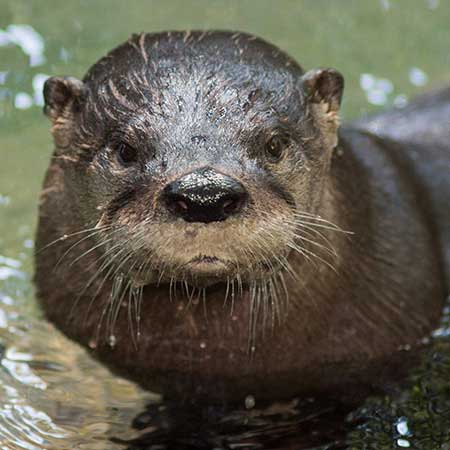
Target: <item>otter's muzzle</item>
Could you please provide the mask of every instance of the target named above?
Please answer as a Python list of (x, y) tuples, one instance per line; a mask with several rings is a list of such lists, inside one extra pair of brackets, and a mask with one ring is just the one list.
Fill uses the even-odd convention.
[(222, 174), (210, 168), (202, 168), (185, 175), (166, 186), (163, 191), (163, 199), (168, 209), (175, 215), (182, 218), (188, 222), (198, 222), (207, 223), (226, 220), (230, 216), (238, 214), (241, 211), (248, 199), (248, 194), (244, 187), (240, 182), (233, 178)]

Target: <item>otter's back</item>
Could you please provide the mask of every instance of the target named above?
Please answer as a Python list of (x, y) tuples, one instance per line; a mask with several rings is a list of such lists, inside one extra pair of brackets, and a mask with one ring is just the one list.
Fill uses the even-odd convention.
[(351, 127), (367, 132), (382, 139), (391, 148), (395, 158), (408, 169), (423, 187), (424, 194), (429, 203), (428, 207), (434, 220), (435, 228), (443, 249), (443, 259), (448, 288), (450, 292), (450, 86), (424, 95), (411, 102), (407, 107), (388, 111), (354, 122)]

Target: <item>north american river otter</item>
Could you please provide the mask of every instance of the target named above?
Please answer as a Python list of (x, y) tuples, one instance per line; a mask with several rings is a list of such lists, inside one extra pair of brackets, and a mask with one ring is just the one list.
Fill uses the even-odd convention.
[[(403, 362), (404, 349), (418, 345), (437, 325), (449, 287), (449, 141), (431, 145), (418, 139), (397, 139), (371, 132), (374, 122), (339, 128), (338, 117), (344, 78), (334, 69), (304, 71), (294, 60), (274, 46), (249, 34), (225, 32), (175, 32), (135, 35), (97, 62), (83, 79), (52, 77), (44, 84), (45, 112), (52, 121), (55, 149), (42, 191), (37, 239), (36, 280), (39, 297), (47, 317), (70, 337), (80, 342), (110, 367), (146, 387), (174, 397), (184, 395), (210, 399), (240, 399), (250, 393), (264, 399), (279, 399), (301, 394), (365, 389), (397, 373)], [(450, 114), (437, 118), (438, 135), (446, 136)]]

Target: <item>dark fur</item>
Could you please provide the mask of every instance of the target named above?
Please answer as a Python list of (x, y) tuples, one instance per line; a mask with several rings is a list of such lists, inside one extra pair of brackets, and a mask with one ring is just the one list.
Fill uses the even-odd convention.
[[(212, 398), (239, 398), (249, 394), (272, 399), (326, 391), (345, 391), (349, 385), (364, 389), (395, 375), (406, 366), (404, 347), (417, 345), (437, 325), (448, 289), (449, 264), (444, 252), (449, 248), (449, 140), (431, 148), (427, 140), (389, 138), (371, 132), (371, 121), (341, 129), (337, 138), (337, 115), (343, 88), (342, 77), (332, 69), (303, 72), (296, 62), (276, 48), (253, 36), (220, 32), (139, 34), (111, 52), (90, 69), (84, 80), (53, 78), (45, 85), (46, 113), (52, 120), (56, 149), (44, 183), (37, 240), (37, 292), (47, 316), (72, 338), (86, 346), (111, 367), (148, 388), (174, 396), (195, 394)], [(249, 191), (249, 202), (239, 216), (209, 224), (188, 224), (172, 216), (160, 199), (165, 185), (183, 175), (204, 165), (238, 179)], [(285, 133), (290, 136), (283, 160), (275, 163), (263, 150), (272, 133)], [(140, 150), (138, 164), (129, 169), (119, 165), (116, 149), (123, 141)], [(435, 106), (433, 101), (412, 113), (418, 119)], [(450, 120), (449, 110), (440, 120), (443, 131)], [(104, 268), (101, 263), (115, 255), (117, 259)], [(92, 233), (73, 234), (96, 226)]]

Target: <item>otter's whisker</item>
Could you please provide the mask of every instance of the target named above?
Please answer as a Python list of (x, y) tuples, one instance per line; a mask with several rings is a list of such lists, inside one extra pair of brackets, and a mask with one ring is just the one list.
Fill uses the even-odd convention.
[(230, 285), (230, 281), (229, 277), (227, 277), (226, 284), (226, 288), (224, 297), (223, 306), (225, 309), (227, 302), (229, 293)]
[(318, 247), (324, 250), (331, 255), (335, 257), (337, 257), (338, 256), (335, 250), (334, 249), (330, 249), (329, 247), (312, 240), (307, 238), (302, 235), (298, 234), (296, 234), (295, 237), (300, 240), (306, 242), (310, 244)]
[(95, 226), (97, 227), (92, 227), (68, 234), (65, 234), (61, 236), (47, 244), (43, 247), (38, 250), (37, 249), (36, 255), (38, 255), (49, 248), (50, 247), (60, 242), (63, 242), (72, 237), (85, 233), (97, 230), (101, 231), (110, 227), (107, 226), (103, 227), (99, 227)]
[(327, 266), (337, 274), (338, 274), (336, 267), (314, 252), (303, 247), (300, 248), (299, 246), (294, 243), (289, 243), (288, 246), (294, 250), (302, 254), (306, 253), (321, 262)]
[[(77, 241), (66, 250), (61, 257), (60, 257), (55, 265), (53, 270), (56, 271), (59, 266), (66, 256), (75, 248), (83, 242), (96, 235), (106, 230), (96, 230), (86, 236), (83, 237)], [(105, 245), (107, 242), (102, 241)]]

